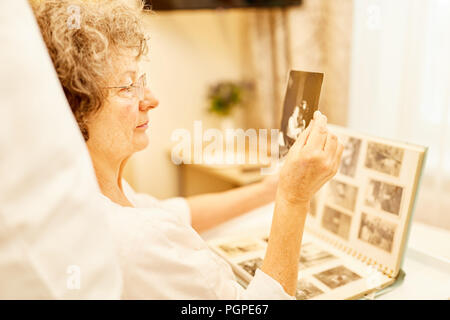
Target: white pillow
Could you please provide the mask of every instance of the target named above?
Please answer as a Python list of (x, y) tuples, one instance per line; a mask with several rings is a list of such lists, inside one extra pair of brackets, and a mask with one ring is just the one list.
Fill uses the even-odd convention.
[(99, 191), (87, 149), (65, 98), (31, 10), (26, 0), (0, 1), (0, 112), (0, 299), (65, 299), (69, 298), (98, 299), (120, 298), (121, 288), (121, 276), (105, 217), (105, 208), (97, 204), (96, 196)]

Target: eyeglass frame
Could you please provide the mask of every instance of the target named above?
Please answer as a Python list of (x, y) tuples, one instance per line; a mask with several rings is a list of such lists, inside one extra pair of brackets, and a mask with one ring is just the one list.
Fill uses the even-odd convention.
[(135, 88), (139, 90), (135, 95), (139, 100), (143, 100), (145, 95), (145, 88), (147, 84), (146, 77), (146, 73), (145, 73), (140, 76), (136, 82), (137, 83), (132, 83), (131, 85), (125, 86), (113, 86), (103, 87), (106, 89), (126, 89)]

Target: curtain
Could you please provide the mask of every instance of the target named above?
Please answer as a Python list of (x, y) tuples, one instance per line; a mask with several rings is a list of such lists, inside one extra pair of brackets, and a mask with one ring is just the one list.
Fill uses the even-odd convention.
[(415, 220), (450, 229), (450, 61), (450, 0), (354, 0), (353, 38), (349, 116), (349, 126), (367, 133), (428, 146), (428, 156), (416, 207)]
[(289, 13), (289, 20), (291, 35), (291, 44), (292, 68), (299, 70), (323, 72), (324, 78), (319, 105), (320, 110), (327, 116), (330, 123), (342, 125), (347, 125), (348, 101), (350, 60), (352, 33), (352, 22), (353, 0), (305, 0), (300, 7), (291, 9)]
[(348, 97), (351, 44), (352, 36), (352, 20), (353, 0), (303, 0), (302, 5), (286, 9), (255, 10), (247, 15), (246, 24), (243, 28), (246, 38), (243, 45), (247, 49), (244, 68), (246, 76), (255, 83), (255, 95), (249, 108), (250, 112), (248, 122), (249, 127), (279, 127), (289, 69), (319, 72), (325, 73), (319, 106), (332, 123), (345, 125), (347, 121)]
[(265, 9), (249, 10), (242, 28), (244, 32), (245, 39), (243, 44), (245, 57), (244, 56), (245, 65), (243, 65), (244, 77), (254, 84), (254, 94), (251, 100), (251, 105), (247, 106), (249, 112), (246, 120), (248, 128), (275, 128), (279, 127), (281, 119), (281, 112), (290, 62), (289, 51), (289, 31), (287, 27), (287, 9)]

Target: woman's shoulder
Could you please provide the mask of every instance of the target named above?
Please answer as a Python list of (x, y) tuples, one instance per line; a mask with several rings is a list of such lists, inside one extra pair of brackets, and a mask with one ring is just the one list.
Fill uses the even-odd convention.
[(142, 193), (136, 193), (130, 185), (123, 179), (123, 189), (125, 194), (129, 200), (137, 208), (150, 208), (154, 209), (158, 208), (164, 211), (166, 217), (172, 217), (190, 226), (191, 224), (191, 214), (189, 205), (184, 197), (176, 197), (163, 200), (158, 199), (150, 195)]
[(141, 193), (137, 193), (130, 185), (125, 179), (122, 179), (122, 183), (123, 191), (128, 200), (136, 207), (152, 207), (156, 205), (159, 201), (158, 199), (148, 194)]

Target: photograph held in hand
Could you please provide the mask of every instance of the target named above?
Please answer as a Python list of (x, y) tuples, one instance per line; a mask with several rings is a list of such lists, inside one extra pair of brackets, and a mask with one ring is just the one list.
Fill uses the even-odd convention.
[(302, 131), (306, 129), (313, 118), (315, 112), (318, 108), (320, 95), (323, 79), (323, 73), (317, 73), (301, 71), (291, 70), (289, 76), (285, 97), (279, 137), (280, 153), (281, 156), (285, 155), (296, 140)]

